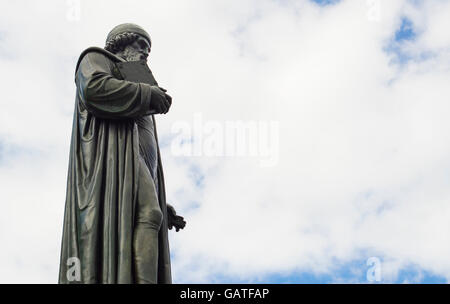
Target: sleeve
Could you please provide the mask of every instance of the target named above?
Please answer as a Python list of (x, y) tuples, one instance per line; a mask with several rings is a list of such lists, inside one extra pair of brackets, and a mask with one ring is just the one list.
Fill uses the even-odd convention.
[(112, 119), (121, 119), (134, 118), (151, 114), (150, 110), (151, 88), (149, 84), (132, 82), (115, 78), (112, 72), (112, 62), (105, 56), (96, 52), (92, 52), (85, 55), (81, 62), (77, 72), (77, 87), (81, 96), (80, 100), (84, 107), (95, 116)]

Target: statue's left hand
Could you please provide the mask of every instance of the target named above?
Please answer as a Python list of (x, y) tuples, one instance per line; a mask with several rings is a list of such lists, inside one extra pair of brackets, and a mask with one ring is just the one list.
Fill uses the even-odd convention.
[(166, 99), (169, 103), (169, 108), (172, 104), (172, 98), (171, 96), (167, 94), (167, 90), (162, 87), (159, 86), (159, 90), (160, 89), (164, 92)]
[(168, 228), (171, 230), (174, 226), (177, 232), (185, 227), (186, 223), (186, 222), (182, 216), (177, 215), (175, 210), (172, 205), (167, 204), (168, 222)]

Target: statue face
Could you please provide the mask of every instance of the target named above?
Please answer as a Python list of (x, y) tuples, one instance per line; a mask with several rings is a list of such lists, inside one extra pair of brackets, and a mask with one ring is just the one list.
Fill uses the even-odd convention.
[(144, 38), (140, 36), (139, 35), (138, 39), (131, 44), (127, 45), (123, 51), (119, 54), (118, 55), (128, 61), (132, 61), (147, 60), (148, 57), (151, 50), (151, 47), (148, 41)]
[(148, 41), (144, 38), (140, 36), (139, 36), (137, 40), (131, 44), (131, 47), (135, 49), (137, 52), (141, 54), (141, 60), (145, 59), (145, 61), (148, 57), (151, 50), (151, 47)]

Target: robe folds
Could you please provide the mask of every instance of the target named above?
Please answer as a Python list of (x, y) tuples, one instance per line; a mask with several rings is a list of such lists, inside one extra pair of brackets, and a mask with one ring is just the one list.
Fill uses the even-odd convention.
[[(82, 53), (78, 62), (75, 75), (76, 95), (70, 151), (59, 276), (59, 283), (134, 283), (133, 245), (139, 166), (139, 136), (135, 119), (150, 114), (151, 90), (149, 84), (125, 81), (114, 64), (124, 60), (101, 48), (92, 47)], [(157, 174), (158, 199), (163, 216), (163, 222), (159, 231), (158, 274), (158, 283), (171, 283), (171, 272), (168, 235), (167, 208), (161, 159), (158, 145)], [(145, 183), (155, 183), (152, 179)], [(151, 115), (153, 123), (156, 130), (154, 119)]]

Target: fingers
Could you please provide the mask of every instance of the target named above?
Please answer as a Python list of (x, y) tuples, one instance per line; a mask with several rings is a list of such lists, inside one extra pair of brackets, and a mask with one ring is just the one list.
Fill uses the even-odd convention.
[(178, 219), (168, 225), (168, 229), (171, 230), (175, 227), (176, 232), (177, 232), (182, 229), (184, 229), (184, 228), (186, 224), (186, 222), (182, 220), (180, 221), (178, 221)]
[(186, 226), (186, 222), (184, 219), (184, 217), (177, 215), (176, 214), (175, 208), (169, 204), (167, 204), (168, 222), (168, 229), (171, 230), (173, 229), (171, 228), (175, 228), (176, 232), (177, 232), (182, 229)]
[(159, 113), (162, 114), (166, 114), (168, 110), (167, 104), (163, 101), (162, 101), (160, 106), (161, 110)]
[(151, 103), (153, 108), (155, 109), (158, 114), (166, 113), (168, 109), (166, 104), (167, 102), (165, 99), (165, 94), (160, 88), (156, 86), (152, 86), (151, 89), (152, 89), (152, 93), (151, 97), (152, 99)]
[(166, 110), (164, 114), (165, 114), (169, 111), (171, 104), (170, 105), (169, 101), (165, 100), (165, 102)]
[(166, 100), (167, 100), (171, 106), (172, 102), (172, 97), (170, 95), (166, 94), (165, 93)]
[(166, 109), (167, 110), (163, 113), (166, 114), (169, 110), (170, 108), (172, 103), (172, 99), (171, 96), (165, 93), (164, 94), (164, 101)]
[(162, 104), (163, 103), (156, 103), (155, 106), (156, 109), (158, 114), (164, 113), (165, 109)]
[(157, 86), (153, 86), (152, 88), (154, 93), (155, 93), (155, 98), (157, 95), (157, 102), (155, 102), (154, 108), (156, 109), (158, 114), (166, 114), (169, 110), (171, 106), (172, 102), (172, 98), (170, 95), (166, 94), (167, 90), (161, 87)]
[(166, 114), (168, 112), (170, 105), (163, 95), (159, 97), (158, 104), (160, 109), (159, 113), (162, 114)]
[(173, 224), (176, 228), (181, 229), (183, 229), (185, 227), (186, 223), (184, 220), (184, 218), (180, 216), (176, 216), (174, 222), (173, 220)]
[(165, 114), (168, 112), (171, 105), (171, 104), (167, 99), (164, 93), (160, 92), (162, 93), (159, 97), (159, 104), (161, 111), (158, 113)]

